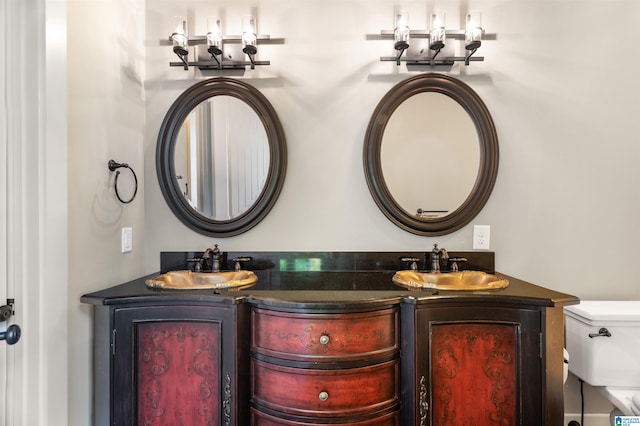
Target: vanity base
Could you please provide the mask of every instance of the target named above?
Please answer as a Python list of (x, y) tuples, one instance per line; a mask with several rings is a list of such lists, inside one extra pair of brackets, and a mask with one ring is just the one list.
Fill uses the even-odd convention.
[[(395, 426), (457, 424), (494, 425), (494, 420), (522, 426), (561, 426), (563, 421), (564, 306), (579, 303), (577, 298), (510, 277), (507, 288), (481, 292), (408, 289), (395, 285), (391, 280), (402, 254), (364, 254), (360, 259), (349, 253), (321, 254), (309, 259), (305, 254), (271, 253), (268, 262), (255, 253), (253, 264), (272, 266), (254, 270), (259, 280), (255, 287), (243, 290), (160, 290), (147, 288), (144, 277), (81, 297), (83, 302), (94, 304), (95, 421), (97, 425), (130, 425), (161, 422), (198, 424), (202, 421), (223, 425), (391, 425)], [(325, 260), (340, 270), (304, 271), (287, 270), (287, 266), (324, 264)], [(387, 270), (347, 270), (344, 265), (376, 265), (374, 258), (393, 265)], [(177, 386), (175, 377), (188, 378)]]

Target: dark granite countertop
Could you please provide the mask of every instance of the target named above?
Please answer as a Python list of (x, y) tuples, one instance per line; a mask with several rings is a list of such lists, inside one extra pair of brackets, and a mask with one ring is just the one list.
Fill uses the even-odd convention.
[[(391, 282), (395, 271), (407, 269), (408, 265), (402, 258), (411, 257), (422, 259), (421, 266), (427, 262), (428, 252), (252, 252), (224, 253), (220, 268), (228, 270), (234, 266), (234, 257), (249, 256), (253, 259), (242, 267), (251, 270), (257, 275), (258, 281), (253, 287), (241, 289), (184, 290), (149, 289), (145, 284), (146, 279), (171, 270), (183, 270), (194, 266), (190, 259), (202, 256), (202, 252), (161, 252), (161, 271), (132, 281), (82, 296), (81, 302), (97, 305), (111, 305), (159, 303), (211, 303), (236, 304), (250, 302), (259, 306), (288, 309), (338, 308), (343, 309), (360, 309), (400, 303), (446, 303), (468, 301), (480, 304), (505, 303), (534, 306), (559, 306), (580, 303), (576, 297), (545, 288), (502, 274), (496, 274), (510, 280), (508, 288), (485, 291), (447, 291), (424, 288), (406, 288)], [(467, 259), (463, 269), (476, 270), (494, 273), (494, 253), (485, 251), (452, 252), (448, 255)]]
[(150, 289), (145, 284), (146, 279), (159, 273), (154, 273), (116, 286), (82, 296), (82, 302), (99, 305), (115, 305), (137, 303), (157, 303), (167, 299), (173, 303), (220, 303), (235, 304), (249, 301), (260, 306), (302, 309), (325, 308), (329, 307), (355, 309), (380, 305), (398, 304), (402, 301), (415, 304), (472, 301), (485, 304), (508, 302), (514, 304), (537, 306), (559, 306), (579, 303), (576, 297), (542, 287), (502, 274), (496, 274), (509, 280), (508, 288), (485, 291), (450, 291), (418, 288), (412, 289), (405, 288), (392, 282), (393, 271), (289, 271), (257, 270), (258, 282), (254, 286), (240, 290), (229, 289), (209, 290), (176, 290)]

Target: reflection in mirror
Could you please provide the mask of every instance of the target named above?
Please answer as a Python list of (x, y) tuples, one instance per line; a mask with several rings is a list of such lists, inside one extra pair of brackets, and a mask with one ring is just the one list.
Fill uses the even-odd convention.
[(232, 96), (215, 96), (204, 101), (194, 108), (185, 120), (177, 137), (174, 159), (175, 163), (176, 181), (189, 204), (202, 215), (215, 220), (227, 220), (237, 217), (247, 211), (257, 200), (262, 192), (269, 170), (269, 147), (264, 126), (254, 110), (245, 103)]
[(272, 209), (282, 188), (286, 174), (287, 152), (284, 131), (274, 108), (262, 93), (245, 82), (225, 77), (218, 77), (198, 82), (184, 91), (170, 107), (160, 127), (156, 152), (156, 170), (161, 191), (168, 205), (177, 218), (190, 228), (204, 235), (219, 237), (227, 237), (244, 233), (257, 225)]
[(462, 81), (446, 75), (435, 73), (425, 73), (408, 78), (394, 86), (380, 101), (372, 114), (365, 135), (363, 159), (367, 184), (375, 203), (389, 220), (402, 229), (418, 235), (433, 236), (449, 234), (468, 224), (480, 211), (488, 200), (496, 180), (499, 157), (497, 133), (488, 109), (477, 93)]
[(402, 102), (390, 117), (383, 134), (381, 145), (381, 167), (385, 182), (396, 201), (407, 213), (422, 218), (432, 218), (447, 215), (462, 205), (472, 190), (477, 178), (480, 158), (480, 147), (476, 130), (473, 122), (461, 105), (448, 96), (435, 92), (422, 92), (414, 95)]

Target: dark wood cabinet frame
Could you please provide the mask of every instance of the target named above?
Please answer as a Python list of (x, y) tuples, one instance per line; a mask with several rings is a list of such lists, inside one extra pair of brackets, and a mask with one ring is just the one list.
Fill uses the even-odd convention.
[[(478, 94), (465, 83), (450, 76), (434, 73), (426, 73), (409, 78), (399, 83), (385, 95), (374, 110), (366, 131), (363, 152), (364, 171), (369, 190), (376, 204), (388, 219), (400, 228), (417, 235), (434, 236), (449, 234), (468, 224), (481, 210), (487, 202), (496, 181), (499, 159), (498, 139), (494, 124), (488, 109)], [(412, 96), (424, 92), (433, 92), (442, 94), (453, 99), (468, 113), (476, 129), (480, 146), (480, 158), (478, 175), (470, 194), (456, 210), (443, 216), (434, 218), (422, 218), (408, 212), (398, 204), (386, 183), (383, 175), (381, 161), (381, 147), (384, 131), (391, 116), (400, 104)], [(430, 123), (432, 127), (440, 123)], [(447, 183), (438, 181), (438, 185)]]
[[(273, 107), (262, 93), (247, 83), (226, 77), (219, 77), (202, 81), (193, 85), (182, 93), (171, 106), (164, 119), (159, 132), (156, 153), (156, 169), (161, 191), (171, 210), (181, 222), (193, 230), (204, 235), (218, 237), (228, 237), (243, 233), (254, 227), (269, 213), (276, 201), (284, 183), (287, 163), (287, 150), (284, 130)], [(214, 96), (233, 96), (245, 103), (255, 111), (264, 126), (268, 141), (270, 156), (268, 174), (261, 194), (256, 202), (244, 213), (228, 220), (215, 220), (201, 214), (191, 206), (183, 194), (177, 182), (174, 160), (174, 154), (178, 135), (186, 118), (196, 106)]]

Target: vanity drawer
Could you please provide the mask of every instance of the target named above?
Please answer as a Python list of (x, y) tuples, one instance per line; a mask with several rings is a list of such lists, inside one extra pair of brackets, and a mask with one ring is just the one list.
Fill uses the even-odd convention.
[(346, 420), (342, 423), (337, 423), (333, 420), (325, 423), (322, 419), (318, 419), (311, 423), (285, 419), (275, 417), (252, 408), (250, 417), (251, 417), (251, 426), (299, 426), (297, 425), (310, 426), (341, 425), (339, 424), (354, 426), (400, 426), (400, 422), (399, 413), (396, 411), (365, 420)]
[(290, 414), (317, 417), (344, 417), (375, 413), (397, 407), (399, 400), (399, 360), (394, 360), (370, 366), (355, 368), (327, 370), (294, 368), (276, 365), (252, 359), (251, 364), (252, 369), (251, 392), (253, 403), (264, 408)]
[(368, 359), (374, 357), (392, 354), (398, 350), (399, 329), (398, 308), (390, 308), (372, 312), (359, 313), (305, 314), (274, 311), (255, 308), (252, 312), (252, 352), (283, 359), (320, 362), (325, 361)]

